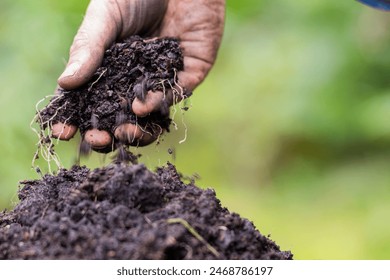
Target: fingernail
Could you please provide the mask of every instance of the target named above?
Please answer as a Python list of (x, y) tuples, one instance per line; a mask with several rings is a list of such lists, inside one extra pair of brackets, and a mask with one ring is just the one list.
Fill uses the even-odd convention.
[(60, 77), (60, 79), (63, 78), (75, 75), (75, 73), (79, 70), (80, 66), (81, 65), (77, 62), (73, 63), (66, 67), (65, 71), (64, 71)]

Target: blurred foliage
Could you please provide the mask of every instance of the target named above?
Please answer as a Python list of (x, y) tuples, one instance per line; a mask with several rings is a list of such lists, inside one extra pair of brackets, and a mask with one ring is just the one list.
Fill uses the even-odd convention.
[[(282, 1), (228, 0), (226, 28), (224, 38), (217, 62), (209, 76), (190, 99), (191, 109), (183, 115), (178, 108), (175, 118), (178, 128), (165, 136), (161, 144), (135, 150), (143, 155), (141, 161), (153, 169), (169, 160), (175, 163), (179, 171), (188, 176), (199, 175), (198, 186), (215, 188), (224, 206), (253, 221), (263, 234), (269, 234), (285, 250), (291, 250), (297, 259), (390, 259), (390, 225), (387, 221), (390, 214), (390, 15), (361, 5), (354, 1)], [(58, 77), (66, 62), (68, 50), (88, 2), (79, 0), (57, 1), (20, 1), (2, 0), (0, 7), (0, 82), (1, 86), (0, 127), (3, 156), (0, 162), (0, 209), (12, 207), (16, 202), (18, 181), (39, 177), (30, 166), (37, 139), (29, 127), (37, 102), (45, 96), (52, 94)], [(57, 148), (66, 168), (74, 163), (77, 156), (78, 138), (68, 142), (58, 144)], [(111, 156), (94, 155), (80, 162), (92, 167), (109, 163)], [(41, 162), (43, 172), (48, 171)], [(178, 142), (187, 136), (185, 143)]]

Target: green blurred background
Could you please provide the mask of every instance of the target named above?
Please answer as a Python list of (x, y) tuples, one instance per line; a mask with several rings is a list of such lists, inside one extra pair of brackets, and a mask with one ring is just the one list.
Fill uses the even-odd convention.
[[(180, 127), (164, 137), (162, 144), (134, 151), (144, 154), (141, 161), (152, 169), (163, 164), (168, 160), (176, 164), (179, 171), (188, 176), (199, 175), (197, 186), (215, 188), (223, 205), (252, 221), (263, 234), (268, 235), (280, 245), (282, 250), (291, 250), (297, 259), (390, 259), (390, 14), (368, 8), (354, 1), (316, 1), (254, 0), (238, 1), (228, 0), (225, 35), (215, 67), (190, 100), (192, 108), (183, 116), (179, 111), (174, 119)], [(0, 209), (11, 209), (17, 202), (18, 181), (39, 177), (31, 167), (37, 137), (29, 128), (37, 101), (53, 92), (57, 78), (63, 69), (68, 56), (68, 50), (89, 1), (75, 0), (59, 1), (45, 0), (2, 0), (0, 4), (0, 128), (2, 155), (0, 162)], [(75, 139), (68, 143), (60, 143), (57, 148), (65, 167), (69, 167), (75, 162), (79, 140)], [(110, 156), (94, 155), (81, 163), (94, 168), (109, 163)], [(185, 136), (184, 122), (188, 130), (187, 141), (178, 144)], [(41, 169), (48, 171), (44, 163), (40, 161)], [(168, 149), (174, 149), (174, 155), (168, 154)]]

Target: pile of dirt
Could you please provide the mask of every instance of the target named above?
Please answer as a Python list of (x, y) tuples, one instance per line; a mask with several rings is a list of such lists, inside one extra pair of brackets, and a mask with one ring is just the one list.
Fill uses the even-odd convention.
[(275, 243), (258, 232), (251, 222), (223, 208), (212, 189), (203, 190), (191, 183), (187, 184), (182, 181), (174, 166), (170, 164), (152, 172), (142, 165), (129, 165), (122, 163), (117, 163), (92, 171), (84, 167), (75, 166), (69, 170), (62, 169), (57, 175), (46, 175), (40, 180), (24, 181), (19, 192), (20, 203), (12, 211), (0, 213), (0, 259), (292, 259), (292, 253), (281, 251)]
[[(132, 111), (131, 104), (136, 97), (143, 101), (148, 91), (165, 91), (175, 89), (175, 95), (184, 98), (191, 95), (178, 85), (177, 72), (183, 70), (183, 55), (178, 40), (174, 38), (161, 38), (145, 40), (138, 36), (132, 36), (125, 41), (115, 44), (105, 52), (102, 64), (97, 70), (88, 83), (74, 90), (59, 90), (59, 94), (52, 98), (49, 104), (38, 113), (37, 119), (42, 131), (58, 122), (64, 123), (78, 127), (82, 135), (90, 129), (104, 130), (114, 134), (115, 129), (120, 125), (126, 123), (137, 124), (150, 134), (157, 136), (165, 131), (169, 131), (170, 123), (168, 98), (159, 111), (152, 113), (145, 117), (139, 118)], [(105, 149), (98, 152), (108, 152), (112, 149)], [(115, 148), (115, 144), (110, 146)], [(49, 141), (44, 139), (41, 141)]]

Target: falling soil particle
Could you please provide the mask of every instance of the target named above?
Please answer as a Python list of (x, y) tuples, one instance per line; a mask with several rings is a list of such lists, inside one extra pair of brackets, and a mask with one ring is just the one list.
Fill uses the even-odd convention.
[(46, 174), (41, 180), (23, 181), (19, 194), (20, 202), (12, 211), (0, 213), (0, 259), (292, 259), (291, 252), (281, 251), (275, 243), (258, 232), (251, 222), (223, 208), (212, 189), (203, 190), (191, 183), (184, 183), (173, 165), (169, 164), (152, 172), (142, 165), (129, 165), (122, 163), (117, 163), (91, 171), (85, 167), (76, 166), (69, 170), (62, 169), (56, 176)]

